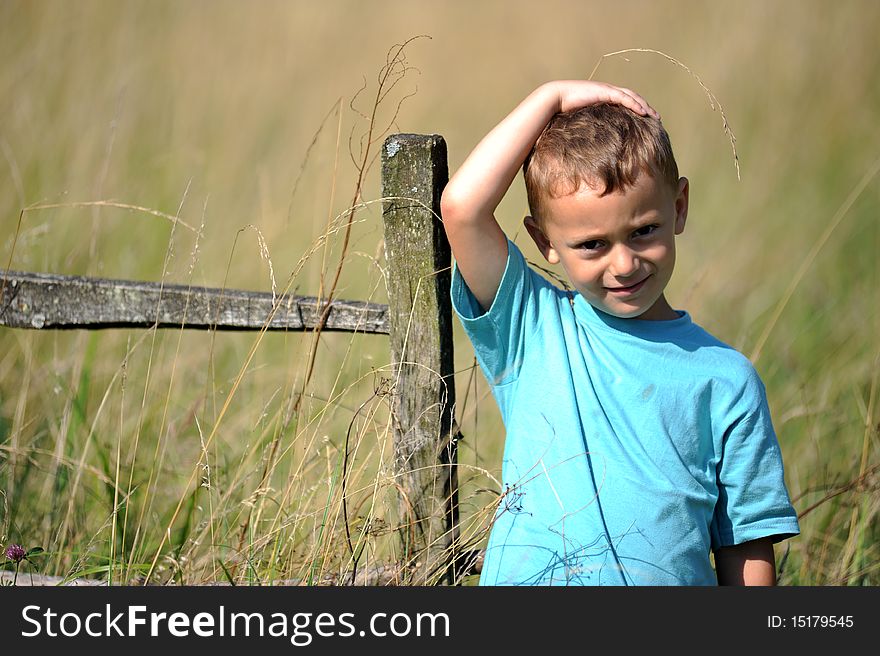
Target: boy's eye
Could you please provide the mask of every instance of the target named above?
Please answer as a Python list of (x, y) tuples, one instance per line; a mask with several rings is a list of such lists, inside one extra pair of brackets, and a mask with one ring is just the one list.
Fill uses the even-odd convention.
[(655, 224), (652, 224), (641, 227), (634, 231), (634, 236), (643, 236), (648, 235), (654, 232), (659, 226)]
[(592, 251), (593, 250), (597, 250), (601, 248), (602, 244), (601, 240), (589, 240), (581, 243), (578, 247), (579, 249)]

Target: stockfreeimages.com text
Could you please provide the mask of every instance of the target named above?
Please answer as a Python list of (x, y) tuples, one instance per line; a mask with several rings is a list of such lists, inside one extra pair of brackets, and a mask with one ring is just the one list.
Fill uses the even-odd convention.
[(145, 605), (131, 605), (120, 611), (114, 611), (108, 603), (102, 612), (94, 612), (84, 615), (74, 612), (58, 613), (49, 608), (32, 605), (22, 608), (22, 617), (28, 627), (20, 633), (24, 637), (73, 637), (83, 635), (94, 637), (127, 637), (160, 636), (187, 637), (191, 635), (199, 637), (232, 637), (236, 636), (288, 638), (294, 646), (308, 646), (315, 637), (403, 637), (407, 636), (450, 637), (449, 616), (445, 613), (374, 613), (360, 630), (356, 626), (354, 613), (321, 613), (303, 612), (293, 613), (231, 612), (221, 605), (213, 612), (199, 612), (191, 616), (182, 612), (150, 612)]

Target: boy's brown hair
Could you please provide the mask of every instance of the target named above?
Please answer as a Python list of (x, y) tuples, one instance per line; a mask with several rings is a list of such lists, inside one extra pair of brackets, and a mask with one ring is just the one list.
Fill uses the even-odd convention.
[(602, 196), (618, 191), (624, 191), (635, 183), (642, 173), (647, 173), (677, 189), (679, 174), (668, 135), (659, 120), (637, 114), (619, 104), (599, 103), (568, 112), (557, 113), (547, 125), (524, 162), (523, 170), (531, 214), (540, 226), (544, 224), (540, 202), (546, 198), (558, 198), (579, 191), (585, 184)]

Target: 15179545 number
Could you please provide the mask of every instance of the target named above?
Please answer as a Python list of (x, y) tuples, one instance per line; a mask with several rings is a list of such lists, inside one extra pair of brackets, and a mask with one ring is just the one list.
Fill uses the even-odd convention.
[(768, 628), (790, 628), (794, 629), (811, 628), (850, 628), (854, 627), (854, 617), (851, 615), (795, 615), (784, 617), (776, 615), (768, 615)]

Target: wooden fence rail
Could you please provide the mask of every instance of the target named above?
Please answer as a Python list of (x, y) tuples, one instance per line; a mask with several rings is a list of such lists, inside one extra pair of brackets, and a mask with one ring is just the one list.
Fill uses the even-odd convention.
[[(457, 453), (458, 430), (454, 418), (453, 341), (450, 297), (450, 251), (439, 217), (440, 197), (448, 176), (445, 141), (438, 135), (396, 134), (387, 138), (382, 150), (382, 188), (389, 298), (389, 305), (333, 300), (321, 330), (388, 334), (396, 387), (392, 412), (395, 470), (400, 482), (400, 516), (407, 519), (400, 533), (403, 549), (403, 583), (457, 582), (466, 571), (479, 571), (480, 553), (458, 554)], [(148, 327), (223, 330), (269, 330), (302, 331), (317, 328), (326, 305), (317, 298), (285, 296), (277, 299), (268, 293), (9, 271), (3, 272), (0, 287), (0, 326), (35, 329), (83, 329)]]
[[(276, 299), (271, 293), (134, 281), (113, 280), (7, 270), (0, 279), (0, 325), (18, 328), (49, 329), (90, 329), (147, 327), (247, 331), (266, 329), (274, 331), (305, 331), (318, 327), (325, 304), (316, 297), (281, 296)], [(330, 311), (321, 330), (388, 334), (388, 305), (338, 300), (330, 302)]]

